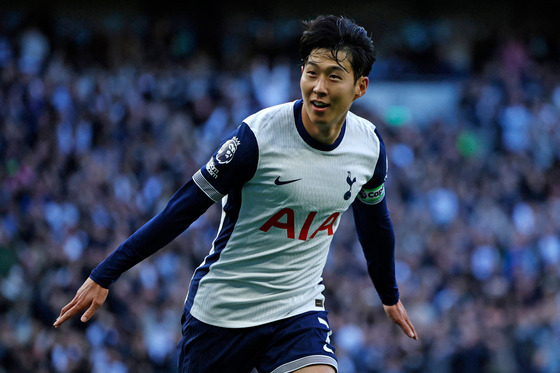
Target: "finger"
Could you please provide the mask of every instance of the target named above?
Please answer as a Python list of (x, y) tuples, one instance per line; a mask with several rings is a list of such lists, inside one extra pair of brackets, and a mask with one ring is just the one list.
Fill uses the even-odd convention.
[(400, 314), (398, 318), (399, 322), (398, 323), (405, 334), (411, 338), (417, 340), (417, 335), (414, 327), (409, 318), (406, 310), (402, 304), (400, 300), (399, 300), (398, 304), (398, 308), (400, 312)]
[(409, 319), (408, 320), (408, 317), (406, 321), (411, 330), (413, 334), (413, 339), (418, 340), (418, 335), (415, 329), (415, 328)]
[(401, 328), (405, 334), (411, 338), (417, 340), (418, 338), (416, 331), (408, 316), (405, 310), (405, 312), (402, 316), (402, 320), (398, 323), (402, 327)]
[(77, 296), (75, 296), (74, 299), (61, 309), (59, 316), (60, 317), (70, 309), (76, 304), (76, 300)]
[(66, 321), (77, 313), (83, 308), (78, 307), (78, 305), (76, 305), (63, 313), (56, 319), (53, 325), (56, 328), (63, 324)]
[(406, 319), (404, 320), (399, 320), (398, 324), (401, 328), (404, 333), (409, 337), (415, 339), (415, 335), (416, 336), (414, 331), (409, 324)]
[(96, 302), (92, 302), (91, 306), (90, 306), (82, 316), (80, 320), (83, 322), (87, 322), (95, 313), (101, 306), (102, 305)]
[(59, 326), (67, 320), (72, 317), (80, 311), (88, 307), (87, 303), (84, 304), (84, 301), (79, 299), (81, 298), (79, 291), (78, 292), (72, 301), (65, 306), (61, 311), (61, 313), (53, 325), (57, 328)]

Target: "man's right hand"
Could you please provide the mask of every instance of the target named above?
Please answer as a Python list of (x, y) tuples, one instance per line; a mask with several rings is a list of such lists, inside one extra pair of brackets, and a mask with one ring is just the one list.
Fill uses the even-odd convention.
[(106, 299), (108, 294), (108, 289), (102, 287), (96, 283), (89, 277), (78, 290), (72, 301), (62, 308), (59, 316), (54, 323), (53, 326), (57, 328), (70, 318), (82, 310), (87, 309), (85, 313), (81, 316), (81, 321), (84, 322), (88, 321), (98, 309), (102, 306)]

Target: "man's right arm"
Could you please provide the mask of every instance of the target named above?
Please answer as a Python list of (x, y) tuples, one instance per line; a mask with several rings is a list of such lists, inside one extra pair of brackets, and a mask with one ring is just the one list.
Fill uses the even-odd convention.
[(81, 318), (82, 322), (88, 321), (104, 302), (108, 293), (108, 287), (124, 272), (162, 248), (184, 231), (214, 203), (233, 190), (240, 187), (255, 174), (258, 161), (258, 147), (254, 133), (244, 122), (236, 130), (228, 140), (224, 141), (208, 162), (184, 185), (176, 192), (163, 210), (133, 234), (91, 272), (90, 276), (80, 288), (73, 299), (63, 307), (59, 316), (53, 325), (58, 327), (81, 310), (88, 309)]
[(102, 287), (107, 288), (123, 273), (141, 261), (153, 254), (166, 245), (184, 231), (208, 209), (214, 202), (191, 179), (178, 190), (170, 200), (164, 210), (163, 210), (139, 229), (126, 240), (90, 273), (90, 278)]
[(73, 299), (63, 307), (53, 326), (57, 328), (80, 311), (87, 309), (81, 317), (81, 322), (87, 322), (103, 304), (107, 298), (109, 285), (117, 279), (122, 273), (163, 247), (187, 228), (214, 203), (191, 179), (177, 191), (168, 203), (165, 209), (149, 221), (126, 240), (110, 255), (93, 270), (90, 275), (78, 290)]
[(125, 241), (108, 257), (93, 270), (90, 276), (96, 283), (106, 288), (112, 283), (124, 272), (162, 248), (184, 231), (196, 220), (215, 202), (219, 201), (234, 189), (239, 188), (255, 174), (258, 157), (258, 148), (254, 134), (246, 124), (242, 124), (224, 141), (220, 145), (211, 157), (207, 164), (194, 174), (193, 178), (180, 188), (174, 195), (163, 210), (138, 230)]

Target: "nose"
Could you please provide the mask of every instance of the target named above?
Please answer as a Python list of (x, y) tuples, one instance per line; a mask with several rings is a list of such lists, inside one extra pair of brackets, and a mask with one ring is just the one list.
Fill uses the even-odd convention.
[(316, 81), (315, 85), (312, 92), (318, 95), (326, 95), (327, 91), (327, 85), (324, 77), (319, 77)]

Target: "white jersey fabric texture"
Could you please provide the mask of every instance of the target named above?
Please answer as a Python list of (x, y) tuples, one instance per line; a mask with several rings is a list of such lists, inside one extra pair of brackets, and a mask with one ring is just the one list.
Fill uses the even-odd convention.
[[(240, 185), (234, 193), (223, 194), (220, 190), (220, 166), (227, 163), (231, 167), (246, 167), (247, 162), (236, 164), (236, 151), (246, 144), (245, 138), (233, 136), (192, 179), (213, 200), (222, 202), (222, 216), (218, 234), (207, 257), (195, 271), (186, 301), (192, 315), (205, 323), (221, 327), (236, 328), (256, 326), (310, 311), (324, 309), (323, 283), (322, 274), (332, 239), (340, 221), (340, 215), (346, 211), (366, 183), (371, 180), (380, 157), (381, 142), (372, 123), (349, 112), (338, 140), (330, 147), (318, 146), (304, 130), (297, 109), (301, 110), (301, 101), (283, 104), (262, 110), (244, 120), (245, 132), (254, 137), (254, 154), (258, 154), (251, 178)], [(230, 172), (227, 177), (235, 179), (235, 172)]]

